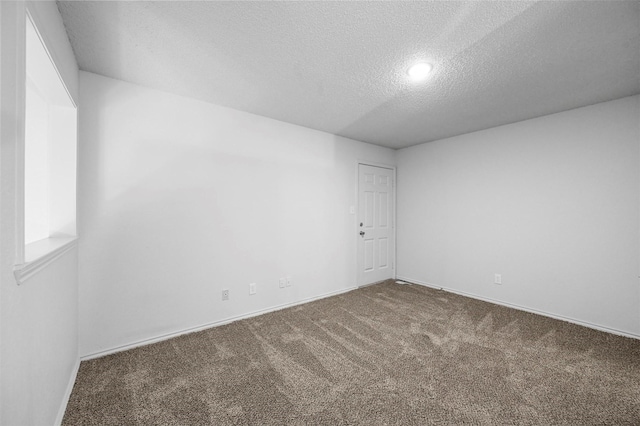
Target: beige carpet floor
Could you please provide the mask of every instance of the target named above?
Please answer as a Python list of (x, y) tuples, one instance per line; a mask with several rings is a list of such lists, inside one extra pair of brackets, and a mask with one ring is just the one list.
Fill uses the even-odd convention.
[(622, 337), (416, 285), (400, 285), (389, 281), (348, 293), (82, 363), (64, 419), (64, 425), (424, 425), (472, 424), (483, 425), (640, 425), (640, 341)]

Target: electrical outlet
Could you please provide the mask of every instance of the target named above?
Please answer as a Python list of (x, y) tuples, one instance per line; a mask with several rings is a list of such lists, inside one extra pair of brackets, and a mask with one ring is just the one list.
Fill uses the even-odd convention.
[(249, 294), (252, 295), (256, 294), (256, 283), (250, 283), (249, 286)]
[(280, 288), (284, 288), (286, 285), (286, 278), (280, 278), (279, 282), (279, 286)]
[(501, 278), (501, 274), (495, 274), (494, 281), (495, 284), (500, 284), (498, 285), (502, 284)]
[(286, 277), (286, 287), (290, 287), (291, 285), (291, 281), (292, 281), (290, 276)]
[(229, 291), (228, 289), (224, 289), (223, 291), (222, 289), (222, 300), (225, 301), (229, 300)]

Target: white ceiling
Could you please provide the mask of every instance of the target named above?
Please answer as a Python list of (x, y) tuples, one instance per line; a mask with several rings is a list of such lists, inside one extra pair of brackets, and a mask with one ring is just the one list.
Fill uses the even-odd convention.
[[(202, 2), (62, 1), (58, 5), (81, 69), (99, 74), (383, 146), (399, 148), (604, 101), (640, 93), (640, 1), (474, 2), (273, 2)], [(429, 81), (418, 84), (407, 81), (406, 68), (417, 60), (426, 60), (435, 66)]]

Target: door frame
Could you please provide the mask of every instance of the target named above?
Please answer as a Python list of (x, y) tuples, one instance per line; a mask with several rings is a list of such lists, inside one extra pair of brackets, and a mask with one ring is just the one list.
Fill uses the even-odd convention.
[(359, 236), (358, 232), (359, 228), (358, 224), (359, 210), (359, 166), (364, 165), (392, 170), (392, 184), (393, 194), (392, 198), (393, 206), (391, 210), (392, 216), (392, 238), (393, 242), (392, 261), (392, 279), (396, 280), (397, 274), (397, 261), (396, 257), (397, 251), (397, 223), (396, 219), (397, 193), (397, 169), (395, 165), (364, 160), (357, 160), (355, 166), (355, 213), (353, 221), (353, 236), (355, 243), (355, 282), (357, 288), (370, 285), (375, 283), (365, 284), (361, 284), (359, 280), (360, 277), (358, 261), (359, 263), (358, 252)]

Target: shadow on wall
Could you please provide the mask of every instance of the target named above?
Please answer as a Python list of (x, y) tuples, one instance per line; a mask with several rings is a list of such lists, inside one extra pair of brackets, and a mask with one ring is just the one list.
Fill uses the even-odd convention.
[[(109, 277), (114, 286), (104, 288), (92, 287), (94, 298), (88, 308), (100, 311), (100, 306), (118, 306), (119, 320), (148, 332), (174, 327), (178, 324), (201, 324), (243, 313), (238, 305), (212, 305), (211, 301), (217, 301), (220, 287), (255, 281), (257, 277), (279, 277), (284, 270), (303, 278), (304, 272), (331, 268), (321, 251), (331, 244), (336, 232), (326, 219), (336, 207), (325, 181), (332, 179), (331, 169), (322, 167), (318, 170), (302, 165), (285, 167), (272, 162), (209, 150), (202, 148), (159, 145), (150, 141), (137, 147), (137, 153), (154, 151), (157, 160), (161, 150), (165, 162), (151, 160), (143, 174), (137, 176), (135, 156), (121, 163), (123, 168), (112, 170), (106, 180), (116, 187), (106, 186), (105, 192), (113, 192), (92, 206), (96, 211), (85, 225), (81, 249), (84, 260), (82, 282), (86, 286)], [(93, 319), (109, 321), (108, 317), (99, 315)], [(94, 324), (96, 330), (108, 324)], [(145, 305), (137, 304), (135, 300), (143, 300)], [(135, 177), (127, 179), (130, 170)]]

